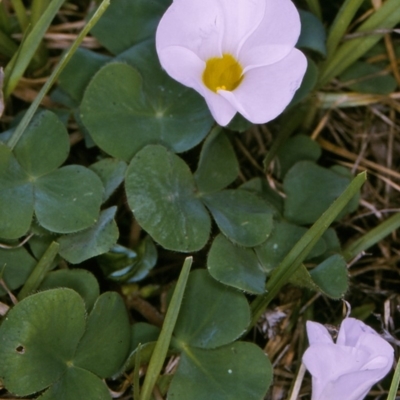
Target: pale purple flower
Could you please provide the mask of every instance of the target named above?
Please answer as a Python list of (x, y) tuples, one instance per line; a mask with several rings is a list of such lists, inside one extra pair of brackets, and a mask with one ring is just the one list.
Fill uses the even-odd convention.
[(203, 96), (215, 120), (222, 126), (227, 125), (238, 111), (252, 123), (264, 123), (273, 119), (281, 113), (289, 103), (301, 83), (307, 67), (306, 57), (298, 50), (294, 48), (300, 33), (300, 21), (298, 12), (290, 0), (174, 0), (160, 21), (156, 35), (156, 48), (162, 66), (170, 76), (181, 83), (194, 89)]
[(345, 318), (341, 325), (337, 340), (335, 344), (327, 329), (321, 324), (309, 321), (307, 323), (307, 332), (310, 346), (303, 355), (303, 362), (312, 376), (312, 400), (363, 400), (373, 385), (379, 381), (389, 372), (392, 367), (394, 357), (392, 347), (371, 328), (359, 320), (352, 318)]

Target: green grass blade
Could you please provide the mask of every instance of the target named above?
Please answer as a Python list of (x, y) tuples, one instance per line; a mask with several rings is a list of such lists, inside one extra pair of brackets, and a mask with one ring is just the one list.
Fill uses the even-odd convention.
[(17, 297), (19, 301), (23, 300), (26, 297), (33, 292), (36, 291), (42, 282), (47, 272), (49, 271), (54, 259), (58, 255), (59, 244), (56, 242), (52, 242), (43, 255), (35, 267), (26, 281), (23, 287), (20, 291)]
[(23, 0), (11, 0), (12, 5), (14, 9), (18, 22), (23, 33), (25, 31), (29, 24), (29, 23), (25, 7), (22, 1)]
[(396, 400), (397, 392), (399, 386), (400, 380), (400, 360), (398, 360), (394, 375), (391, 384), (390, 389), (388, 395), (387, 400)]
[(151, 358), (140, 395), (140, 400), (149, 400), (166, 357), (175, 325), (178, 316), (182, 301), (192, 262), (192, 257), (187, 257), (185, 261), (168, 308), (160, 335)]
[(333, 55), (337, 47), (342, 39), (355, 15), (357, 11), (364, 1), (365, 0), (345, 0), (339, 11), (336, 16), (330, 28), (327, 40), (327, 64)]
[(34, 27), (38, 21), (39, 21), (41, 16), (50, 4), (50, 0), (33, 0), (32, 2), (31, 9), (30, 22)]
[(385, 221), (354, 242), (352, 243), (344, 250), (343, 255), (347, 262), (353, 259), (358, 255), (369, 248), (376, 244), (388, 235), (400, 228), (400, 213), (397, 213), (389, 218)]
[(314, 14), (320, 19), (322, 20), (322, 14), (321, 7), (319, 1), (320, 0), (306, 0), (309, 10)]
[(399, 0), (388, 0), (357, 29), (355, 33), (358, 37), (347, 41), (339, 47), (330, 61), (321, 71), (318, 87), (322, 87), (345, 70), (361, 57), (379, 41), (384, 35), (387, 29), (391, 29), (400, 22), (400, 11)]
[(12, 150), (18, 142), (32, 118), (44, 97), (54, 83), (77, 49), (83, 40), (109, 6), (111, 0), (103, 0), (102, 2), (92, 17), (80, 33), (68, 51), (64, 55), (57, 66), (39, 92), (37, 96), (23, 117), (7, 143), (7, 144)]
[(48, 28), (64, 1), (65, 0), (53, 0), (36, 25), (32, 29), (27, 36), (25, 41), (21, 45), (20, 51), (14, 56), (17, 60), (12, 59), (5, 69), (4, 95), (6, 99), (8, 98), (17, 85), (36, 52)]
[(266, 307), (269, 303), (277, 294), (284, 284), (285, 285), (296, 270), (303, 262), (316, 243), (342, 210), (360, 189), (366, 179), (366, 171), (356, 176), (347, 188), (301, 238), (274, 271), (271, 276), (266, 285), (267, 293), (258, 297), (251, 305), (252, 313), (252, 320), (251, 327), (255, 325)]

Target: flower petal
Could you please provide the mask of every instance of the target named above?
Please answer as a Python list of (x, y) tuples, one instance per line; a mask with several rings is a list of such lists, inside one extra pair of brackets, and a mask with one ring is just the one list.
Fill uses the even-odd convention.
[(309, 321), (307, 321), (306, 325), (308, 340), (310, 345), (312, 345), (316, 343), (320, 343), (333, 344), (333, 340), (327, 329), (321, 324), (315, 322)]
[(207, 91), (204, 96), (211, 113), (213, 117), (220, 126), (226, 126), (233, 118), (237, 111), (228, 101), (218, 94), (216, 94), (211, 91), (207, 89)]
[(377, 332), (367, 325), (361, 321), (354, 318), (345, 318), (342, 322), (337, 340), (337, 344), (340, 345), (352, 346), (356, 346), (359, 339), (363, 334), (368, 333), (373, 334), (378, 336)]
[(202, 75), (205, 68), (205, 62), (200, 59), (194, 52), (184, 47), (178, 46), (170, 46), (160, 50), (158, 54), (161, 65), (172, 78), (181, 83), (198, 91), (202, 96), (205, 89), (202, 79)]
[(301, 27), (299, 14), (291, 0), (271, 0), (266, 2), (266, 6), (263, 19), (251, 36), (244, 41), (241, 47), (239, 55), (239, 60), (245, 67), (269, 65), (283, 59), (290, 53), (296, 44), (300, 34)]
[(301, 83), (307, 67), (307, 59), (299, 50), (293, 49), (286, 58), (275, 64), (253, 69), (246, 73), (242, 82), (234, 91), (230, 92), (221, 90), (218, 93), (230, 102), (245, 118), (254, 123), (265, 123), (277, 117), (286, 107), (290, 102)]
[(167, 10), (161, 19), (156, 32), (156, 47), (158, 53), (165, 48), (171, 46), (181, 46), (191, 50), (204, 61), (211, 57), (220, 56), (224, 29), (223, 24), (224, 18), (223, 11), (218, 1), (212, 0), (175, 0)]
[(242, 42), (246, 40), (258, 27), (263, 20), (267, 4), (266, 0), (234, 0), (234, 4), (232, 0), (214, 0), (219, 3), (223, 13), (224, 21), (224, 30), (222, 44), (223, 53), (229, 53), (237, 57)]

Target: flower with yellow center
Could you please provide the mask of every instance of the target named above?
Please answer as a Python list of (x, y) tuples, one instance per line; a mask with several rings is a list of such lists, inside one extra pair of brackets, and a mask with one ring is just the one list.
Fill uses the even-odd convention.
[(291, 101), (303, 78), (307, 67), (306, 57), (298, 50), (294, 48), (300, 33), (300, 21), (298, 13), (291, 0), (174, 0), (160, 21), (156, 35), (156, 49), (162, 66), (170, 76), (181, 83), (194, 89), (204, 97), (215, 120), (222, 126), (227, 125), (238, 111), (252, 123), (264, 123), (273, 119), (281, 113)]

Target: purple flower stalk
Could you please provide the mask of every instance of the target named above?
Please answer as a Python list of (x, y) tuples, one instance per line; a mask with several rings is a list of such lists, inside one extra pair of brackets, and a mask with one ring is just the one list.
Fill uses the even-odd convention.
[(290, 0), (174, 0), (160, 21), (156, 35), (156, 48), (162, 66), (170, 76), (182, 84), (192, 88), (203, 96), (215, 120), (222, 126), (227, 125), (237, 112), (253, 123), (265, 123), (277, 117), (290, 102), (301, 83), (307, 67), (307, 59), (300, 51), (294, 48), (300, 33), (300, 20), (298, 12)]
[(359, 320), (352, 318), (346, 318), (342, 322), (336, 343), (335, 344), (327, 329), (321, 324), (309, 321), (306, 326), (310, 346), (303, 355), (303, 362), (312, 376), (312, 400), (361, 400), (365, 398), (372, 386), (383, 378), (392, 368), (394, 356), (393, 348), (371, 328)]

